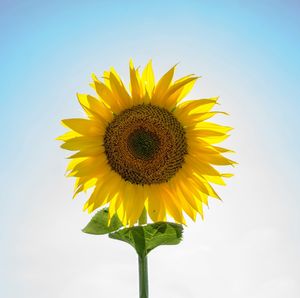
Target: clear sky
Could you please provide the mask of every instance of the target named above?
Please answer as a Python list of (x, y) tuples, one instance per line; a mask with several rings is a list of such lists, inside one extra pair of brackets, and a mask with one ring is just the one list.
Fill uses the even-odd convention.
[(298, 1), (91, 1), (29, 1), (1, 0), (0, 5), (0, 107), (1, 156), (0, 227), (0, 296), (7, 298), (33, 298), (138, 297), (136, 253), (127, 245), (107, 238), (83, 234), (81, 230), (91, 217), (81, 210), (87, 196), (81, 195), (76, 201), (71, 201), (73, 181), (64, 177), (67, 153), (60, 149), (55, 137), (64, 131), (59, 122), (63, 118), (78, 117), (82, 114), (74, 94), (93, 91), (88, 87), (91, 73), (101, 74), (104, 69), (114, 66), (128, 83), (128, 61), (132, 57), (136, 64), (144, 66), (151, 57), (158, 77), (178, 61), (178, 76), (193, 73), (202, 76), (191, 95), (195, 98), (220, 96), (221, 108), (230, 113), (230, 117), (217, 117), (216, 121), (236, 127), (225, 144), (237, 152), (234, 158), (240, 163), (234, 170), (235, 176), (225, 188), (217, 188), (224, 202), (211, 200), (210, 208), (206, 210), (204, 222), (189, 223), (182, 244), (174, 247), (162, 247), (149, 254), (149, 272), (151, 297), (160, 298), (202, 297), (211, 298), (300, 298), (299, 179), (300, 77), (300, 6)]

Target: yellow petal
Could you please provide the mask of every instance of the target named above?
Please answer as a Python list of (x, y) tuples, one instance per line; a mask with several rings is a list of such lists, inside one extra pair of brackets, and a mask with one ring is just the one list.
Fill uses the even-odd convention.
[(150, 98), (151, 97), (155, 86), (155, 79), (153, 70), (152, 65), (152, 61), (150, 60), (144, 69), (142, 75), (142, 82), (144, 83), (145, 89), (147, 91), (147, 95), (148, 94)]
[[(197, 203), (195, 195), (196, 194), (191, 191), (191, 187), (189, 190), (187, 186), (187, 185), (188, 184), (183, 182), (182, 178), (177, 180), (177, 190), (182, 194), (182, 198), (195, 210), (199, 213), (203, 215), (202, 206), (202, 205)], [(200, 210), (199, 208), (200, 206)]]
[(94, 97), (86, 94), (81, 94), (77, 93), (77, 97), (80, 104), (83, 108), (89, 117), (90, 118), (95, 118), (100, 119), (103, 121), (110, 122), (112, 119), (113, 115), (111, 111), (100, 101)]
[(199, 122), (204, 121), (211, 118), (212, 117), (217, 114), (221, 114), (228, 115), (227, 113), (218, 111), (213, 112), (197, 113), (188, 115), (184, 114), (177, 114), (176, 116), (179, 121), (183, 124), (183, 126), (194, 128)]
[(156, 191), (156, 187), (155, 185), (151, 185), (149, 188), (148, 207), (148, 213), (151, 219), (155, 222), (159, 221), (164, 220), (165, 216), (165, 208), (163, 204), (163, 202), (160, 197), (159, 191)]
[(131, 106), (132, 104), (132, 100), (127, 91), (120, 78), (119, 78), (117, 73), (112, 69), (112, 70), (110, 73), (109, 80), (110, 78), (110, 84), (112, 92), (122, 108), (123, 109)]
[(110, 169), (109, 167), (104, 165), (108, 162), (107, 161), (105, 156), (98, 156), (95, 158), (91, 157), (81, 162), (74, 166), (70, 173), (69, 172), (68, 176), (80, 177), (89, 176), (95, 175), (96, 176), (104, 175), (109, 173)]
[(78, 158), (85, 157), (98, 156), (105, 153), (105, 149), (103, 145), (97, 145), (99, 146), (94, 146), (88, 147), (81, 149), (80, 150), (80, 151), (68, 157), (68, 159)]
[(109, 206), (109, 218), (113, 218), (111, 217), (117, 212), (120, 207), (124, 197), (124, 189), (126, 182), (122, 179), (121, 178), (120, 183), (118, 186), (118, 192), (117, 196), (112, 199)]
[(161, 105), (163, 104), (163, 99), (172, 81), (172, 80), (176, 66), (176, 65), (173, 67), (164, 75), (162, 77), (157, 84), (154, 90), (152, 100), (151, 98), (151, 102), (152, 104)]
[(186, 86), (190, 84), (189, 91), (193, 86), (198, 77), (190, 76), (186, 77), (176, 81), (168, 90), (165, 96), (165, 100), (164, 101), (165, 107), (169, 109), (170, 111), (174, 109), (174, 108), (182, 97), (181, 96)]
[(198, 131), (203, 131), (201, 130), (208, 131), (213, 131), (222, 133), (226, 133), (233, 129), (232, 128), (232, 127), (220, 125), (215, 123), (207, 122), (199, 122), (195, 127), (193, 130)]
[(234, 176), (234, 174), (230, 173), (222, 173), (221, 176), (226, 178), (230, 178)]
[(164, 203), (166, 207), (168, 213), (169, 213), (171, 217), (175, 219), (175, 221), (182, 224), (186, 224), (186, 222), (184, 218), (182, 213), (182, 209), (180, 205), (180, 203), (178, 203), (178, 198), (176, 198), (176, 194), (173, 194), (169, 188), (167, 187), (163, 187), (161, 191), (162, 193), (162, 198), (164, 199)]
[(145, 205), (145, 197), (143, 193), (143, 186), (137, 185), (135, 185), (131, 187), (131, 197), (132, 201), (131, 210), (130, 214), (128, 214), (128, 221), (131, 226), (137, 222), (140, 216), (141, 215)]
[(194, 175), (197, 179), (190, 180), (197, 185), (202, 192), (214, 198), (220, 199), (219, 195), (218, 195), (208, 182), (199, 175), (196, 174)]
[(186, 101), (177, 106), (175, 111), (174, 112), (175, 116), (179, 117), (183, 115), (186, 115), (198, 113), (205, 113), (210, 111), (216, 103), (218, 99), (218, 97), (214, 98), (194, 100), (192, 100)]
[(115, 113), (119, 113), (122, 109), (118, 100), (114, 95), (112, 92), (106, 85), (99, 81), (94, 81), (94, 86), (97, 93), (104, 103), (107, 106)]
[(211, 164), (216, 165), (224, 166), (228, 165), (232, 165), (237, 164), (236, 162), (225, 157), (219, 154), (198, 154), (199, 158), (202, 160), (206, 161)]
[(81, 135), (73, 131), (70, 131), (56, 138), (56, 140), (65, 141), (69, 140), (76, 137), (80, 136)]
[[(185, 98), (187, 94), (191, 91), (193, 87), (196, 82), (196, 80), (193, 80), (184, 85), (182, 89), (180, 90), (180, 94), (177, 99), (177, 102), (179, 102), (184, 98)], [(199, 78), (198, 76), (197, 78)]]
[[(220, 173), (214, 168), (209, 164), (202, 161), (197, 155), (197, 157), (189, 155), (188, 154), (185, 158), (185, 161), (188, 166), (195, 171), (201, 175), (220, 176)], [(181, 169), (185, 171), (187, 167), (185, 167)]]
[(215, 146), (211, 146), (213, 149), (219, 152), (224, 153), (235, 153), (235, 151), (220, 147)]
[(226, 184), (222, 178), (223, 177), (215, 176), (202, 175), (206, 180), (212, 183), (220, 185), (224, 185), (222, 186), (226, 185)]
[(74, 159), (70, 161), (69, 162), (66, 169), (67, 172), (71, 170), (77, 165), (83, 161), (88, 159), (86, 158), (76, 158), (78, 159)]
[(130, 86), (132, 97), (134, 104), (138, 104), (142, 102), (143, 92), (142, 87), (140, 84), (138, 76), (138, 72), (134, 67), (132, 60), (130, 60)]
[(105, 204), (106, 203), (107, 195), (108, 194), (103, 195), (102, 193), (101, 195), (102, 188), (102, 184), (98, 184), (89, 199), (84, 206), (84, 210), (88, 209), (89, 214), (90, 213), (94, 211), (97, 208)]
[(99, 146), (102, 146), (103, 142), (103, 138), (100, 138), (100, 136), (95, 137), (81, 136), (80, 137), (76, 137), (65, 141), (65, 143), (61, 145), (61, 148), (66, 149), (72, 151), (83, 150), (93, 148), (99, 148)]
[(62, 123), (67, 127), (82, 135), (91, 136), (104, 135), (105, 131), (105, 129), (103, 126), (99, 121), (83, 119), (79, 118), (74, 118), (70, 119), (66, 119), (62, 120)]

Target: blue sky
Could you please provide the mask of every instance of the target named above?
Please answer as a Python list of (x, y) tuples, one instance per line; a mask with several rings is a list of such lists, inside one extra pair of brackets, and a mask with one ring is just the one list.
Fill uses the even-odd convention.
[(152, 297), (240, 297), (253, 298), (300, 297), (299, 191), (297, 185), (299, 178), (299, 130), (300, 93), (299, 89), (300, 45), (299, 3), (295, 1), (62, 1), (0, 1), (0, 67), (1, 113), (0, 123), (2, 140), (0, 149), (2, 170), (0, 174), (2, 183), (0, 221), (1, 226), (0, 297), (32, 298), (39, 297), (117, 297), (121, 292), (125, 298), (137, 296), (137, 284), (136, 257), (129, 247), (105, 238), (98, 239), (82, 234), (80, 230), (91, 217), (81, 211), (85, 196), (71, 202), (72, 180), (64, 178), (65, 154), (53, 139), (64, 131), (59, 123), (60, 119), (80, 116), (81, 112), (75, 97), (76, 92), (92, 92), (88, 85), (92, 71), (98, 74), (113, 65), (128, 83), (128, 62), (131, 57), (137, 65), (144, 66), (152, 57), (157, 77), (178, 61), (178, 76), (193, 73), (202, 76), (191, 95), (192, 99), (220, 95), (221, 108), (230, 113), (230, 117), (218, 117), (216, 121), (234, 126), (235, 130), (225, 145), (238, 151), (235, 158), (239, 163), (234, 176), (225, 188), (218, 189), (224, 203), (212, 201), (204, 222), (190, 223), (186, 229), (184, 241), (181, 246), (156, 250), (150, 257), (150, 281)]

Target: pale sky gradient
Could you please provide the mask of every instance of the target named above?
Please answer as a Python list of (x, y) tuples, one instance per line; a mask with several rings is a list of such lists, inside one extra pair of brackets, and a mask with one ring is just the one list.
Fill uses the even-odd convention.
[(73, 180), (64, 177), (67, 153), (60, 149), (55, 137), (64, 131), (59, 122), (61, 118), (77, 117), (83, 115), (75, 97), (76, 92), (92, 92), (88, 85), (91, 73), (101, 74), (104, 69), (114, 66), (128, 83), (128, 61), (132, 57), (136, 64), (144, 66), (151, 57), (158, 76), (179, 61), (177, 76), (193, 73), (202, 76), (192, 93), (191, 98), (209, 97), (219, 95), (222, 109), (230, 113), (230, 117), (217, 117), (216, 121), (236, 127), (225, 144), (237, 152), (234, 158), (240, 165), (234, 169), (235, 177), (229, 180), (227, 187), (217, 188), (224, 202), (211, 200), (209, 209), (205, 209), (205, 222), (189, 223), (184, 233), (184, 241), (178, 246), (158, 248), (149, 255), (150, 294), (154, 298), (242, 298), (300, 298), (299, 182), (300, 70), (300, 4), (295, 1), (61, 1), (0, 1), (0, 83), (1, 179), (0, 240), (1, 244), (0, 265), (0, 298), (27, 298), (138, 297), (137, 259), (132, 247), (111, 239), (83, 234), (81, 230), (92, 216), (82, 212), (82, 206), (87, 197), (82, 195), (72, 202)]

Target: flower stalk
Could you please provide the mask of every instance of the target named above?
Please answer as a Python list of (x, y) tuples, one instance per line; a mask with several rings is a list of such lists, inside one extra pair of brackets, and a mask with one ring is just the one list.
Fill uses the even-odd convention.
[(148, 268), (147, 255), (140, 256), (139, 254), (138, 258), (139, 272), (139, 293), (140, 293), (139, 297), (142, 298), (148, 298)]
[[(143, 254), (143, 255), (138, 254), (139, 277), (139, 291), (140, 295), (138, 296), (141, 298), (148, 298), (148, 265), (147, 254)], [(147, 212), (145, 208), (144, 208), (142, 213), (138, 221), (139, 225), (143, 225), (147, 223)]]

